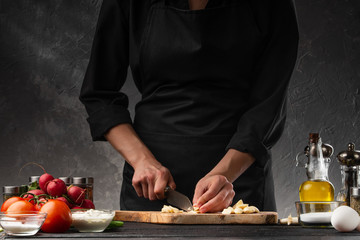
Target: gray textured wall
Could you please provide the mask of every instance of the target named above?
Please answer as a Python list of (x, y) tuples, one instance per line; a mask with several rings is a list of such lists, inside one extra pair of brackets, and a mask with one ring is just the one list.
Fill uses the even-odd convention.
[[(28, 181), (28, 176), (41, 174), (41, 170), (35, 166), (27, 166), (19, 173), (21, 166), (32, 161), (42, 164), (48, 172), (56, 176), (93, 176), (95, 180), (95, 205), (99, 208), (119, 209), (119, 191), (122, 179), (121, 174), (123, 159), (106, 143), (91, 141), (84, 108), (78, 101), (78, 95), (88, 60), (98, 12), (101, 0), (0, 0), (0, 186), (22, 184)], [(298, 187), (305, 178), (305, 170), (295, 168), (295, 155), (305, 147), (309, 131), (320, 131), (323, 141), (333, 145), (336, 153), (344, 149), (348, 142), (352, 141), (360, 145), (359, 125), (360, 117), (360, 0), (297, 0), (300, 35), (299, 55), (289, 90), (288, 113), (287, 123), (283, 136), (273, 150), (275, 184), (278, 209), (280, 217), (286, 216), (290, 213), (295, 214), (294, 202), (298, 199)], [(334, 158), (329, 173), (337, 192), (341, 186), (339, 166)], [(132, 109), (139, 96), (129, 76), (125, 88), (129, 95)]]

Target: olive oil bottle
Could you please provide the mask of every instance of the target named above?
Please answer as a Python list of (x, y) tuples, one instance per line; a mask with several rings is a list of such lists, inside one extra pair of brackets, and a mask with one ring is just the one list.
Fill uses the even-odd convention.
[(333, 201), (334, 199), (334, 188), (332, 184), (328, 181), (322, 180), (308, 180), (301, 184), (300, 188), (299, 189), (299, 193), (300, 201)]
[(300, 201), (334, 201), (334, 187), (328, 178), (328, 169), (329, 165), (327, 160), (323, 156), (322, 143), (318, 133), (310, 133), (309, 140), (308, 162), (305, 166), (307, 174), (308, 180), (302, 183), (299, 189), (299, 193)]

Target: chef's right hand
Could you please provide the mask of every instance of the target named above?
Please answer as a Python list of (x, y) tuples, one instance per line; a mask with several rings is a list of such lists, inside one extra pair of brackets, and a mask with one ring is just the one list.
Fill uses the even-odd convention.
[(162, 166), (159, 162), (154, 159), (151, 159), (139, 162), (138, 162), (134, 168), (135, 172), (132, 180), (132, 184), (136, 191), (138, 196), (146, 198), (150, 200), (160, 200), (165, 198), (165, 193), (164, 191), (167, 186), (169, 186), (173, 189), (176, 189), (176, 185), (170, 172), (166, 167)]
[(138, 196), (147, 198), (151, 200), (161, 199), (165, 199), (165, 188), (169, 186), (174, 189), (176, 186), (172, 176), (169, 170), (163, 166), (155, 158), (151, 152), (138, 136), (132, 126), (132, 125), (126, 123), (124, 124), (120, 124), (110, 129), (105, 135), (105, 137), (110, 143), (125, 159), (134, 169), (134, 175), (132, 180), (132, 184), (136, 191)]

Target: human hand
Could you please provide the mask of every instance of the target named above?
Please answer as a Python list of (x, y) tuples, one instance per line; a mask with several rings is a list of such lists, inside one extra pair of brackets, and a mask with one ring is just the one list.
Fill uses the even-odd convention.
[(199, 207), (200, 213), (211, 212), (219, 212), (228, 207), (232, 202), (235, 194), (232, 183), (229, 182), (225, 176), (221, 175), (207, 175), (201, 179), (197, 184), (195, 190), (193, 201), (195, 207)]
[(138, 196), (146, 198), (150, 200), (160, 200), (165, 198), (165, 193), (164, 191), (167, 186), (169, 186), (173, 189), (176, 189), (176, 185), (170, 172), (168, 169), (155, 160), (156, 161), (148, 161), (144, 163), (137, 164), (134, 170), (135, 170), (134, 175), (132, 180), (132, 184), (136, 191)]
[(133, 128), (130, 124), (119, 124), (108, 131), (105, 137), (111, 144), (125, 159), (134, 169), (134, 175), (132, 180), (132, 184), (139, 197), (144, 197), (153, 200), (165, 198), (164, 192), (166, 187), (169, 186), (174, 189), (176, 186), (170, 171), (158, 162), (150, 151), (138, 136)]

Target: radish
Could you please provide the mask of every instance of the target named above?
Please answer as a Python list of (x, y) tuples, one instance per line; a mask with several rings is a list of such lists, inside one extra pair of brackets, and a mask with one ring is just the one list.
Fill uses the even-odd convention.
[(81, 188), (77, 186), (70, 185), (67, 190), (67, 194), (72, 201), (79, 205), (81, 205), (85, 198), (85, 192), (86, 190)]
[(26, 193), (31, 193), (37, 196), (38, 196), (46, 193), (42, 190), (36, 189), (32, 190), (31, 190)]
[(68, 201), (69, 200), (64, 197), (59, 197), (55, 199), (62, 201), (67, 204), (70, 209), (74, 207), (75, 205), (72, 204)]
[(37, 196), (41, 195), (46, 194), (43, 190), (35, 189), (33, 190), (28, 191), (24, 194), (24, 198), (25, 197), (28, 199), (30, 199), (34, 197), (33, 195)]
[(46, 197), (49, 195), (46, 195), (44, 191), (37, 189), (33, 189), (35, 190), (29, 190), (28, 192), (24, 193), (19, 197), (21, 197), (25, 200), (32, 203), (35, 207), (38, 211), (38, 208), (40, 208), (39, 203), (42, 201), (46, 201)]
[(56, 197), (63, 196), (61, 195), (66, 194), (66, 186), (63, 180), (59, 179), (54, 179), (49, 182), (48, 183), (46, 187), (47, 191), (47, 193), (51, 196)]
[(70, 209), (85, 209), (79, 206), (75, 206)]
[(95, 209), (95, 206), (92, 201), (88, 199), (84, 199), (84, 200), (80, 207), (86, 209)]
[(44, 173), (44, 174), (40, 176), (39, 181), (39, 185), (42, 190), (46, 193), (48, 193), (47, 190), (47, 186), (50, 181), (54, 180), (54, 177), (51, 175), (47, 173)]
[(23, 165), (19, 171), (19, 174), (25, 166), (30, 165), (32, 164), (37, 166), (41, 168), (44, 172), (44, 174), (40, 176), (39, 181), (39, 185), (42, 191), (43, 190), (47, 195), (47, 185), (50, 181), (54, 179), (54, 177), (46, 172), (45, 168), (41, 165), (35, 162), (29, 162), (24, 165)]

